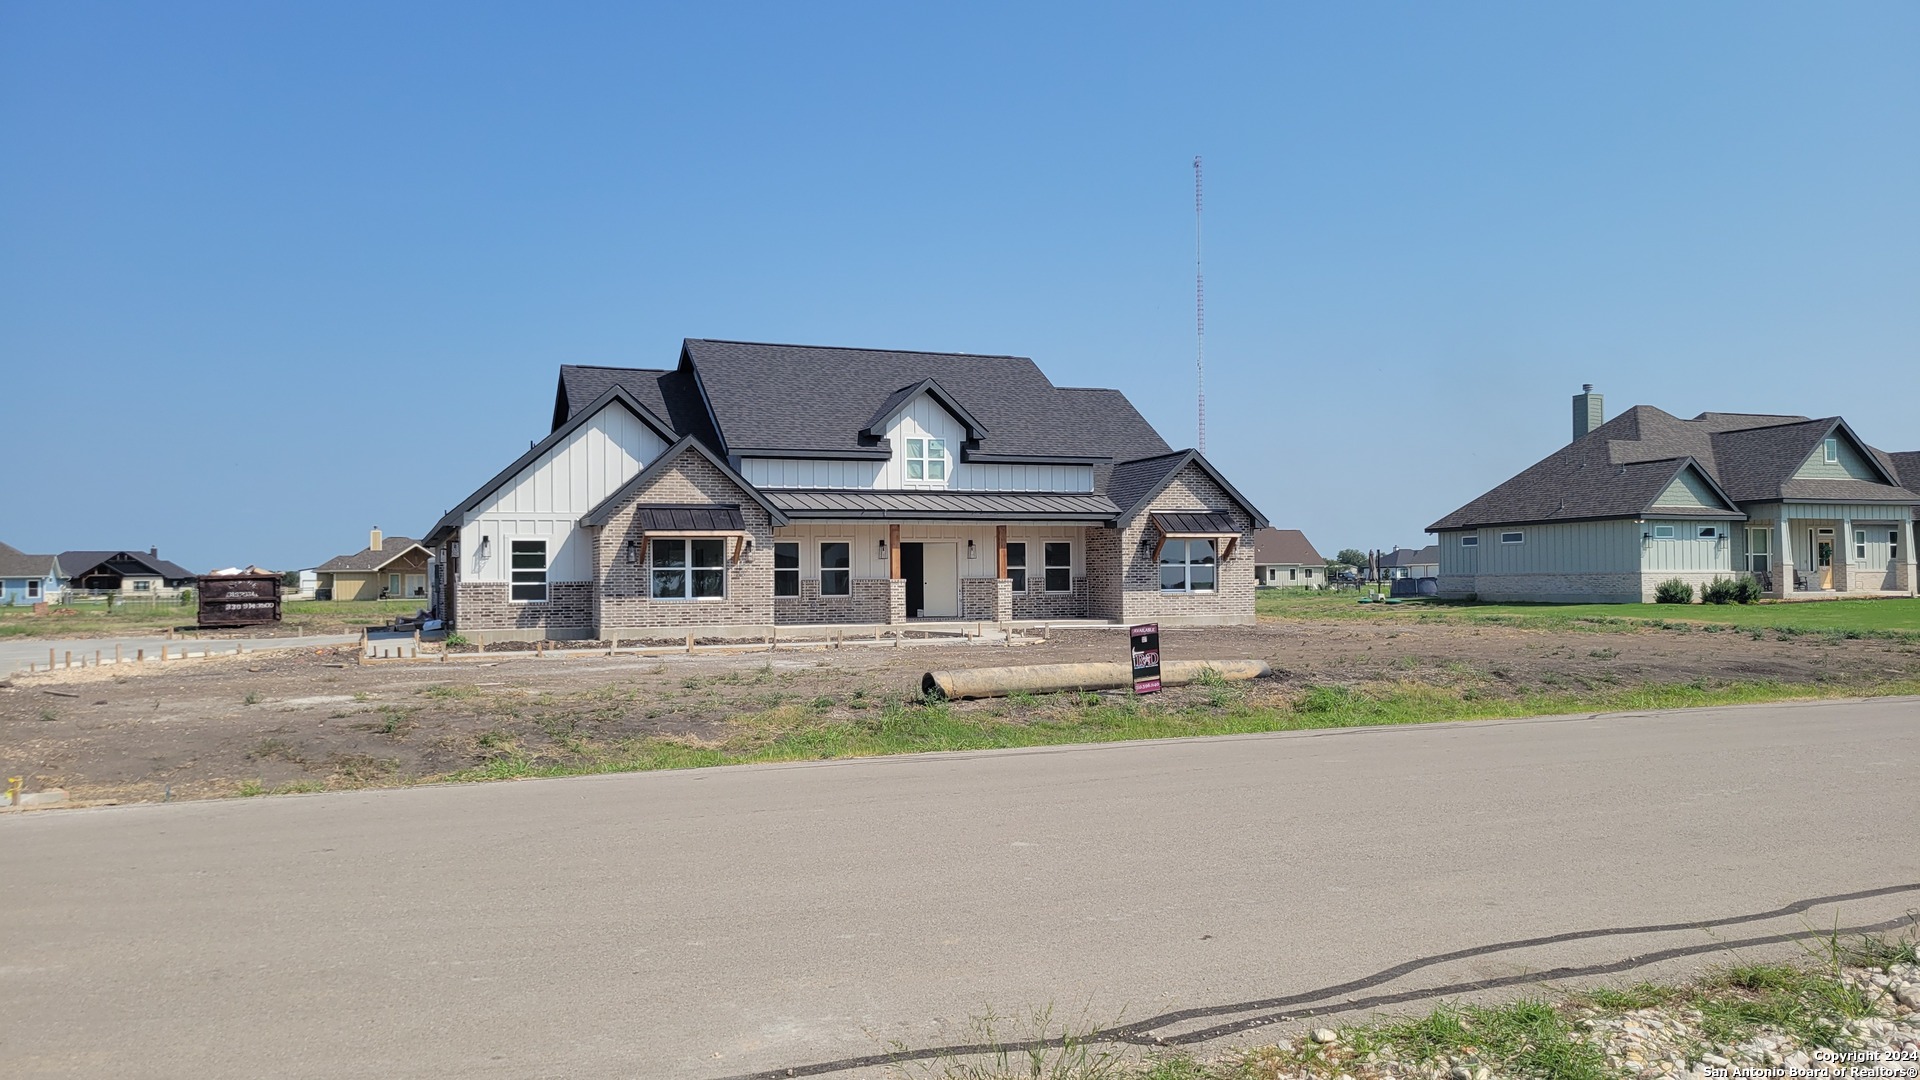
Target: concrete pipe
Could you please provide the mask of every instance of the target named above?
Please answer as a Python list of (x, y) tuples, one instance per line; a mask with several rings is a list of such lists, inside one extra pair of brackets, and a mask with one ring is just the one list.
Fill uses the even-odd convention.
[[(1010, 667), (996, 667), (926, 672), (921, 682), (924, 696), (940, 695), (953, 700), (1004, 697), (1018, 692), (1035, 694), (1068, 691), (1123, 689), (1132, 687), (1131, 667), (1122, 663), (1077, 663)], [(1217, 661), (1176, 661), (1162, 664), (1161, 684), (1174, 686), (1192, 683), (1208, 670), (1227, 680), (1248, 680), (1272, 674), (1267, 663), (1255, 660), (1225, 660)]]

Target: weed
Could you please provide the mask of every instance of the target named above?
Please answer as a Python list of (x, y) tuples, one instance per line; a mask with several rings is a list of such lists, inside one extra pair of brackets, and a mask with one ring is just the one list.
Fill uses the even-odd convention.
[(256, 744), (249, 754), (251, 758), (258, 760), (267, 759), (277, 759), (300, 765), (304, 761), (293, 744), (285, 739), (273, 737), (262, 740)]
[(461, 700), (480, 696), (483, 692), (480, 688), (472, 686), (447, 684), (435, 684), (423, 688), (418, 692), (424, 696), (438, 700)]
[(248, 780), (240, 782), (235, 793), (237, 797), (251, 797), (263, 795), (268, 791), (259, 780)]
[(357, 703), (363, 703), (371, 700), (371, 695), (364, 691), (355, 691), (352, 696), (352, 700)]
[(243, 704), (250, 706), (258, 704), (261, 699), (260, 694), (256, 691), (248, 691), (243, 698)]
[(1590, 658), (1608, 660), (1617, 658), (1620, 654), (1617, 649), (1608, 648), (1592, 649), (1587, 654)]

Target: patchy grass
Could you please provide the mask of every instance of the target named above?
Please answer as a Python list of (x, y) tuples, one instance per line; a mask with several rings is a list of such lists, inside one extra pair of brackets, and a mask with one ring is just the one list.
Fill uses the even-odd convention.
[(566, 709), (533, 717), (561, 746), (529, 751), (504, 734), (495, 736), (487, 763), (435, 779), (482, 780), (701, 767), (732, 764), (836, 759), (934, 751), (989, 749), (1597, 712), (1634, 711), (1846, 696), (1876, 696), (1920, 693), (1920, 679), (1867, 687), (1773, 682), (1714, 682), (1704, 679), (1693, 682), (1490, 696), (1473, 687), (1440, 687), (1405, 681), (1376, 687), (1316, 686), (1280, 704), (1249, 702), (1246, 684), (1207, 686), (1195, 703), (1169, 709), (1122, 694), (1015, 696), (988, 710), (957, 710), (945, 703), (892, 700), (879, 707), (839, 716), (813, 702), (788, 702), (734, 716), (719, 739), (652, 737), (606, 741), (595, 738), (576, 710)]
[(1920, 598), (1890, 598), (1740, 605), (1583, 604), (1484, 604), (1429, 600), (1410, 601), (1400, 604), (1357, 604), (1353, 593), (1284, 593), (1268, 590), (1258, 594), (1256, 605), (1261, 616), (1297, 619), (1356, 618), (1465, 621), (1551, 629), (1626, 630), (1648, 628), (1772, 631), (1787, 634), (1828, 634), (1844, 637), (1879, 637), (1920, 641)]

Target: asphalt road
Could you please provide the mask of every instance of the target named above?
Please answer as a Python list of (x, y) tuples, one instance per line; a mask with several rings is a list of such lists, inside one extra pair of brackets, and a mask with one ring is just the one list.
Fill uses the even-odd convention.
[(183, 638), (171, 640), (160, 636), (104, 638), (98, 639), (64, 639), (0, 640), (0, 678), (29, 670), (29, 664), (45, 671), (51, 648), (55, 663), (65, 663), (70, 652), (73, 664), (92, 664), (97, 651), (109, 665), (117, 644), (124, 662), (132, 662), (137, 650), (145, 650), (147, 662), (157, 662), (159, 648), (165, 644), (176, 657), (183, 649), (194, 657), (207, 650), (217, 653), (232, 653), (238, 644), (250, 649), (294, 648), (344, 644), (358, 640), (358, 633), (351, 635), (332, 635), (256, 638)]
[(1046, 1008), (1078, 1025), (1124, 1021), (1173, 1040), (1252, 1020), (1501, 984), (1541, 977), (1629, 980), (1795, 948), (1765, 938), (1883, 922), (1920, 909), (1920, 701), (1902, 699), (1158, 742), (5, 815), (0, 821), (0, 1062), (8, 1077), (719, 1077), (752, 1074), (851, 1075), (834, 1065), (887, 1050), (977, 1039), (971, 1017)]

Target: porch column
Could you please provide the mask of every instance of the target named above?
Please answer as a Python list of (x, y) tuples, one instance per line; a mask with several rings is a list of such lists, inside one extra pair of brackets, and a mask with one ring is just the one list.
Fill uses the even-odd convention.
[(1852, 518), (1842, 517), (1838, 537), (1839, 543), (1834, 564), (1834, 590), (1843, 593), (1850, 590), (1854, 539)]
[(1007, 540), (1008, 530), (1006, 525), (998, 525), (996, 529), (996, 579), (1006, 579), (1009, 575)]
[(1794, 563), (1790, 523), (1786, 507), (1782, 505), (1777, 521), (1778, 545), (1778, 571), (1776, 575), (1779, 595), (1784, 598), (1793, 593), (1794, 573)]
[(902, 579), (902, 565), (900, 547), (900, 526), (896, 523), (889, 525), (889, 579), (898, 580)]
[(1900, 527), (1900, 559), (1897, 571), (1897, 586), (1902, 589), (1910, 596), (1920, 595), (1920, 581), (1915, 574), (1920, 568), (1920, 560), (1916, 560), (1914, 520), (1910, 512), (1902, 521)]

